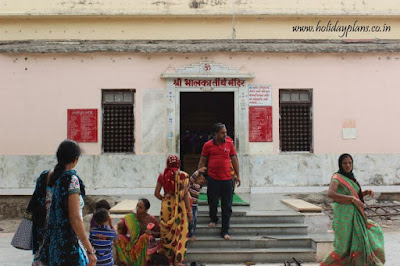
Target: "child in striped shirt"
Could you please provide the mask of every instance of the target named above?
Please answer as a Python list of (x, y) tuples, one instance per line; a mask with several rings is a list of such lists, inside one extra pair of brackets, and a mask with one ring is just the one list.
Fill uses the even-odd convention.
[[(105, 200), (101, 200), (97, 202), (95, 206), (95, 212), (98, 209), (103, 208), (107, 210), (108, 212), (111, 209), (110, 204)], [(90, 222), (90, 226), (89, 231), (94, 227), (96, 226), (96, 223), (94, 218), (93, 216)]]
[(189, 232), (188, 236), (191, 241), (195, 240), (194, 233), (196, 228), (197, 220), (198, 204), (198, 200), (201, 188), (206, 183), (206, 179), (203, 174), (206, 170), (207, 169), (206, 167), (202, 167), (193, 173), (189, 181), (189, 192), (191, 196), (192, 202), (192, 206), (193, 218), (192, 222), (189, 223)]
[(96, 223), (96, 224), (90, 231), (89, 239), (93, 247), (94, 247), (97, 259), (97, 265), (104, 265), (111, 266), (114, 264), (113, 255), (113, 242), (118, 236), (112, 226), (111, 219), (107, 210), (103, 208), (100, 208), (95, 211), (93, 217)]

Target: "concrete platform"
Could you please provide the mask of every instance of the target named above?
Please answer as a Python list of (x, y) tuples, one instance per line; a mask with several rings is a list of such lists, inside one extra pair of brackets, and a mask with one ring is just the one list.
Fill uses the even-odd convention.
[(301, 212), (321, 212), (322, 210), (322, 208), (320, 207), (305, 201), (300, 199), (283, 199), (282, 202), (283, 203), (287, 205), (296, 211)]
[[(247, 213), (247, 215), (253, 215), (278, 214), (287, 213), (297, 214), (297, 212), (293, 210), (289, 207), (285, 205), (280, 202), (281, 199), (291, 199), (291, 197), (284, 194), (272, 193), (274, 194), (238, 194), (242, 199), (250, 203), (250, 206), (235, 206), (233, 211), (237, 213), (242, 212)], [(151, 215), (158, 216), (161, 208), (161, 201), (152, 194), (147, 194), (143, 195), (115, 195), (123, 201), (124, 199), (131, 200), (137, 200), (140, 198), (147, 198), (150, 202), (151, 206), (149, 212)], [(199, 206), (199, 210), (208, 213), (208, 206)]]

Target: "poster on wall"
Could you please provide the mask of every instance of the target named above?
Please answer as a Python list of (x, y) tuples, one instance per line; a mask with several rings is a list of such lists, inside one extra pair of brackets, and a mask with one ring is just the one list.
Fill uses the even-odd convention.
[(272, 106), (249, 106), (249, 142), (272, 142)]
[(260, 85), (250, 84), (249, 87), (249, 106), (272, 106), (272, 95), (271, 86), (267, 85)]
[(79, 142), (98, 142), (98, 118), (97, 109), (67, 109), (67, 119), (68, 123), (67, 128), (67, 138)]
[(268, 85), (260, 85), (251, 84), (249, 87), (249, 142), (272, 142), (272, 96), (271, 87)]

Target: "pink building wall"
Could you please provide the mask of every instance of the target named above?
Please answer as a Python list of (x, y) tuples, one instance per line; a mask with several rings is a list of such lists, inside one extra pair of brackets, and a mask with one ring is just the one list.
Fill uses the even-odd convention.
[[(254, 73), (255, 78), (248, 83), (272, 85), (273, 91), (273, 153), (279, 153), (279, 88), (313, 89), (313, 131), (314, 153), (320, 154), (346, 151), (354, 153), (398, 153), (400, 149), (400, 124), (398, 120), (400, 109), (398, 102), (400, 95), (399, 54), (281, 54), (213, 53), (200, 55), (195, 54), (126, 54), (95, 53), (97, 54), (60, 54), (0, 55), (0, 122), (0, 155), (52, 155), (60, 141), (67, 137), (67, 109), (84, 108), (97, 108), (99, 112), (99, 142), (82, 144), (86, 154), (101, 154), (101, 89), (136, 89), (135, 110), (135, 148), (137, 154), (141, 154), (141, 103), (142, 90), (149, 88), (165, 88), (165, 81), (160, 78), (161, 74), (174, 69), (202, 61), (212, 61), (236, 68), (241, 71)], [(356, 121), (357, 139), (342, 140), (342, 125), (348, 119)]]

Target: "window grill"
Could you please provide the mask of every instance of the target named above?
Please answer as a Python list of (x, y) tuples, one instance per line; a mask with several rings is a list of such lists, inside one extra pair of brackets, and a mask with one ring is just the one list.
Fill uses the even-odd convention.
[(298, 152), (303, 151), (312, 152), (312, 91), (308, 90), (307, 91), (293, 90), (280, 90), (280, 149), (284, 152)]
[(134, 153), (134, 118), (133, 101), (134, 91), (130, 90), (125, 90), (121, 91), (103, 91), (103, 151), (106, 153)]

